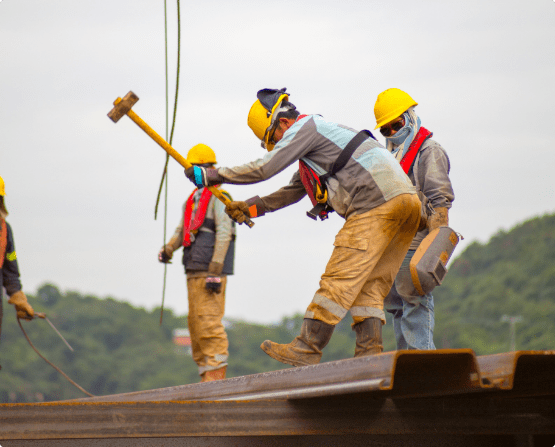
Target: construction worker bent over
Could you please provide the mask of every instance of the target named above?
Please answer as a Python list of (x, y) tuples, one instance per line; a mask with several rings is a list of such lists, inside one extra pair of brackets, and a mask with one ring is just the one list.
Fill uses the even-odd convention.
[(34, 310), (28, 302), (21, 285), (14, 239), (11, 227), (5, 220), (8, 214), (5, 202), (5, 184), (3, 178), (0, 176), (0, 283), (2, 286), (0, 289), (0, 335), (2, 324), (3, 308), (2, 304), (3, 298), (3, 289), (5, 289), (9, 298), (8, 303), (14, 305), (19, 318), (30, 320), (34, 317)]
[(315, 206), (310, 215), (324, 218), (332, 209), (347, 221), (335, 238), (333, 253), (321, 278), (320, 285), (307, 309), (300, 333), (290, 344), (280, 345), (267, 340), (260, 346), (268, 355), (281, 362), (297, 366), (319, 363), (323, 349), (331, 338), (335, 326), (350, 310), (357, 339), (355, 357), (378, 353), (383, 351), (381, 328), (385, 321), (383, 302), (419, 225), (421, 205), (413, 185), (390, 153), (365, 131), (357, 133), (354, 129), (328, 121), (317, 115), (300, 115), (284, 90), (263, 89), (259, 91), (248, 117), (248, 125), (269, 152), (263, 158), (241, 166), (217, 169), (194, 167), (186, 170), (187, 177), (198, 185), (211, 185), (223, 183), (252, 184), (271, 178), (298, 160), (299, 168), (288, 185), (265, 197), (254, 197), (244, 202), (240, 201), (229, 203), (226, 210), (239, 224), (244, 220), (244, 215), (255, 218), (295, 203), (308, 194)]
[(431, 291), (421, 294), (414, 284), (411, 276), (410, 265), (416, 251), (429, 233), (441, 226), (448, 226), (448, 212), (454, 199), (454, 193), (449, 176), (450, 162), (446, 152), (437, 142), (431, 139), (432, 133), (422, 126), (420, 118), (415, 114), (414, 107), (418, 104), (408, 94), (401, 90), (394, 88), (381, 92), (377, 99), (374, 110), (377, 126), (386, 140), (386, 147), (399, 162), (415, 186), (422, 202), (427, 225), (423, 225), (411, 243), (410, 248), (397, 275), (392, 288), (385, 301), (386, 310), (392, 314), (397, 349), (416, 349), (427, 350), (436, 349), (433, 341), (434, 319), (434, 303)]
[[(171, 259), (174, 251), (183, 246), (183, 263), (187, 279), (188, 299), (189, 306), (188, 323), (191, 338), (193, 359), (197, 363), (202, 382), (225, 379), (228, 356), (228, 339), (222, 322), (225, 306), (225, 295), (227, 276), (233, 274), (235, 234), (234, 222), (225, 214), (225, 205), (220, 201), (206, 188), (199, 187), (193, 191), (183, 206), (183, 216), (171, 239), (162, 249), (159, 254), (160, 262), (168, 263)], [(211, 148), (203, 144), (198, 144), (188, 151), (187, 159), (191, 164), (210, 169), (216, 164), (216, 156)]]

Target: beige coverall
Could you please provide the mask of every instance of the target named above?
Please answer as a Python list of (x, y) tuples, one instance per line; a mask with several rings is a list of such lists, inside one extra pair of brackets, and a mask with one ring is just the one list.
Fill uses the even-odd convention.
[[(227, 281), (227, 275), (225, 267), (221, 276), (221, 291), (217, 293), (206, 290), (206, 279), (209, 275), (206, 267), (201, 267), (197, 261), (205, 257), (204, 264), (215, 263), (223, 264), (228, 267), (226, 260), (228, 252), (234, 243), (234, 224), (225, 212), (225, 205), (212, 195), (208, 205), (204, 223), (191, 237), (192, 241), (191, 250), (199, 249), (199, 244), (207, 244), (197, 251), (194, 257), (195, 261), (184, 260), (187, 280), (188, 302), (189, 306), (188, 323), (191, 338), (193, 358), (199, 368), (199, 374), (226, 366), (228, 358), (228, 340), (222, 321), (225, 309), (225, 293)], [(169, 243), (174, 251), (181, 248), (183, 239), (183, 216)], [(195, 194), (196, 203), (192, 218), (194, 219), (200, 193)], [(231, 258), (231, 270), (233, 260)]]

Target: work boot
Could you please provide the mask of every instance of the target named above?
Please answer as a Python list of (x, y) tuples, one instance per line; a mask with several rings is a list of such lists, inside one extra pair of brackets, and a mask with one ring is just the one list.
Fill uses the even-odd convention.
[(268, 340), (264, 341), (261, 346), (262, 350), (271, 357), (281, 362), (295, 366), (305, 366), (319, 363), (322, 355), (322, 350), (328, 343), (333, 333), (335, 326), (331, 325), (319, 320), (304, 318), (300, 334), (290, 344), (278, 344)]
[(356, 331), (356, 344), (354, 357), (361, 357), (376, 354), (383, 352), (382, 329), (382, 322), (380, 318), (371, 317), (366, 319), (361, 322), (354, 325), (352, 329)]
[(201, 382), (207, 382), (225, 379), (227, 366), (225, 366), (220, 368), (212, 370), (205, 371), (201, 376)]

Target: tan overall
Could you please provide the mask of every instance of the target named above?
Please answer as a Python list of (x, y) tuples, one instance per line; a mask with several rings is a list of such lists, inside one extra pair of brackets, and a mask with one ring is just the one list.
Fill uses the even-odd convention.
[(346, 222), (335, 238), (334, 250), (320, 281), (320, 286), (306, 312), (305, 318), (320, 320), (334, 326), (350, 311), (355, 325), (370, 317), (378, 317), (385, 325), (385, 315), (383, 309), (383, 302), (391, 287), (418, 227), (420, 217), (421, 203), (416, 194), (402, 194), (365, 213), (347, 218)]

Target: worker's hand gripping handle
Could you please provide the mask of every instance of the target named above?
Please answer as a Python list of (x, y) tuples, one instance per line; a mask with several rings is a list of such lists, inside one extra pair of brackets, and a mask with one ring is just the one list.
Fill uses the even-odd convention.
[[(136, 114), (130, 109), (139, 99), (131, 90), (123, 99), (118, 97), (114, 102), (114, 108), (108, 114), (109, 118), (116, 122), (125, 114), (156, 142), (173, 158), (186, 169), (193, 166), (183, 157), (168, 143), (145, 122)], [(208, 185), (208, 189), (222, 202), (226, 205), (231, 201), (216, 188)], [(246, 215), (245, 223), (252, 228), (255, 223)]]

